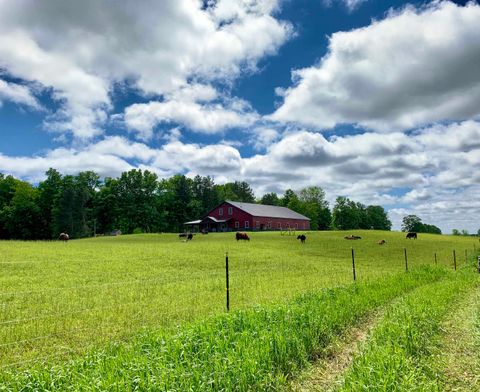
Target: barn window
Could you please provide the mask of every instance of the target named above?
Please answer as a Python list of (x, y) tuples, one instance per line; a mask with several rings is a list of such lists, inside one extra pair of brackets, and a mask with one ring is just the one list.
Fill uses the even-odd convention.
[(235, 228), (239, 228), (239, 221), (235, 221)]
[(228, 215), (232, 215), (233, 213), (233, 208), (232, 207), (228, 207)]
[(219, 208), (219, 212), (218, 210), (220, 216), (223, 216), (223, 208)]
[(249, 228), (249, 221), (245, 221), (244, 226), (245, 228)]

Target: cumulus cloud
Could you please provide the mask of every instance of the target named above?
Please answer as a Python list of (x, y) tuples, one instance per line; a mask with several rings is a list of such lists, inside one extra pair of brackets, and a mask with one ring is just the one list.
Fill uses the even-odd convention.
[(480, 75), (477, 68), (480, 63), (480, 29), (477, 24), (480, 19), (480, 5), (470, 3), (464, 7), (445, 1), (437, 1), (424, 8), (416, 9), (410, 6), (398, 12), (391, 11), (384, 20), (376, 21), (364, 28), (332, 34), (327, 52), (318, 65), (293, 71), (294, 86), (281, 92), (284, 97), (284, 102), (271, 117), (276, 120), (303, 124), (317, 129), (330, 128), (342, 123), (358, 124), (363, 127), (384, 132), (400, 131), (439, 121), (473, 119), (480, 115)]
[(292, 29), (288, 23), (277, 20), (273, 15), (278, 5), (276, 0), (234, 2), (227, 0), (204, 2), (196, 0), (135, 1), (129, 0), (114, 4), (89, 0), (78, 2), (18, 0), (14, 2), (0, 0), (0, 68), (15, 78), (38, 83), (58, 101), (62, 108), (46, 122), (47, 128), (63, 132), (69, 131), (78, 137), (87, 139), (99, 134), (112, 106), (110, 94), (114, 83), (126, 83), (143, 94), (166, 95), (186, 87), (196, 80), (230, 82), (245, 69), (254, 70), (259, 59), (274, 52), (291, 35)]
[(10, 83), (0, 79), (0, 107), (3, 101), (9, 101), (29, 107), (35, 110), (41, 110), (41, 105), (32, 93), (28, 87), (14, 83)]
[[(159, 124), (164, 123), (180, 124), (191, 130), (209, 134), (221, 132), (229, 128), (242, 127), (246, 127), (254, 123), (259, 117), (247, 104), (238, 99), (204, 103), (195, 102), (194, 98), (201, 99), (197, 96), (185, 95), (182, 90), (179, 95), (175, 94), (173, 97), (161, 102), (155, 101), (144, 104), (133, 104), (125, 109), (124, 118), (127, 128), (137, 133), (141, 139), (147, 140), (152, 137), (154, 128)], [(206, 101), (212, 99), (216, 96), (212, 94), (212, 96), (207, 96), (200, 98)]]

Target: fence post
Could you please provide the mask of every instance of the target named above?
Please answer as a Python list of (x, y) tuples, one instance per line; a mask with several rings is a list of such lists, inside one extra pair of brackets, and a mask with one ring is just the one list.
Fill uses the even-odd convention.
[(354, 250), (353, 248), (351, 249), (352, 261), (353, 278), (354, 281), (356, 281), (356, 277), (355, 262)]
[(454, 265), (454, 269), (456, 272), (456, 252), (457, 251), (453, 250)]
[(405, 265), (405, 269), (407, 273), (408, 271), (408, 264), (407, 251), (405, 247), (404, 249)]
[(225, 259), (226, 265), (225, 263), (226, 273), (226, 306), (228, 312), (230, 308), (229, 287), (229, 264), (228, 253), (227, 251), (225, 255)]
[(478, 256), (478, 261), (477, 268), (479, 274), (480, 272), (480, 256)]
[(434, 255), (435, 261), (435, 265), (437, 265), (437, 255), (435, 251)]
[(465, 249), (465, 263), (467, 263), (467, 249)]

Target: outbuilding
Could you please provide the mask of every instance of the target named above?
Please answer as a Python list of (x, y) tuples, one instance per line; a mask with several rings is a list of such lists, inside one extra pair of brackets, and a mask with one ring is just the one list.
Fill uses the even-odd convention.
[(310, 230), (310, 219), (300, 214), (285, 207), (229, 201), (225, 201), (213, 209), (200, 219), (184, 223), (192, 232), (195, 228), (200, 231), (214, 232), (231, 231), (247, 231), (286, 230), (290, 229), (299, 230)]

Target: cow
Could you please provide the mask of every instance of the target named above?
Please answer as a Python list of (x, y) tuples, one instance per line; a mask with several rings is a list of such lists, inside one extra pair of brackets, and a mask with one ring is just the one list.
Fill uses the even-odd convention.
[(383, 245), (386, 244), (386, 240), (382, 239), (383, 240), (379, 240), (378, 243), (379, 245)]
[(66, 242), (69, 240), (69, 235), (66, 233), (61, 233), (58, 238), (60, 240)]
[(413, 232), (408, 232), (406, 235), (406, 239), (417, 239), (417, 233)]
[(180, 233), (179, 236), (179, 238), (185, 238), (185, 242), (193, 239), (193, 234), (191, 233)]
[(249, 241), (250, 239), (247, 233), (239, 232), (237, 232), (236, 235), (236, 239), (237, 241), (242, 240), (244, 240)]
[(343, 237), (347, 240), (357, 240), (362, 238), (359, 236), (353, 235), (350, 235)]
[(305, 243), (306, 237), (306, 236), (302, 234), (302, 235), (297, 236), (297, 240), (300, 240), (302, 244)]

